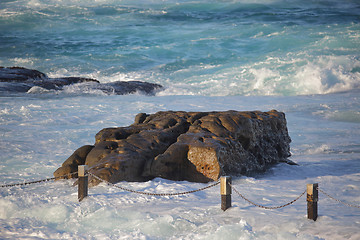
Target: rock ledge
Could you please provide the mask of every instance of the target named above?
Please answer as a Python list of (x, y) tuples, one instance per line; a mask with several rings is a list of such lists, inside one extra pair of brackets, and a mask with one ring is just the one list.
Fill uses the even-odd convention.
[(105, 94), (111, 94), (122, 95), (135, 93), (137, 92), (148, 95), (155, 95), (156, 92), (163, 89), (161, 85), (153, 83), (138, 81), (118, 81), (105, 83), (101, 83), (95, 79), (79, 77), (70, 77), (50, 78), (45, 74), (36, 70), (19, 67), (4, 67), (0, 66), (0, 91), (13, 92), (24, 92), (33, 93), (40, 88), (44, 90), (55, 90), (60, 91), (72, 85), (77, 85), (78, 88), (86, 92), (92, 90), (100, 91)]

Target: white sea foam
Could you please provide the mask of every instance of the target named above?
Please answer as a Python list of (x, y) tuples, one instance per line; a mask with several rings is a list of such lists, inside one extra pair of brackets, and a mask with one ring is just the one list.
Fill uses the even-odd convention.
[[(269, 110), (273, 108), (285, 111), (292, 140), (292, 159), (300, 166), (277, 165), (266, 173), (251, 177), (234, 177), (233, 184), (237, 190), (256, 203), (269, 206), (280, 205), (296, 198), (305, 188), (307, 183), (318, 182), (323, 190), (336, 197), (349, 203), (358, 204), (358, 188), (350, 187), (360, 185), (358, 158), (360, 133), (358, 123), (342, 123), (328, 118), (318, 112), (324, 110), (333, 111), (337, 109), (350, 110), (357, 107), (356, 93), (289, 97), (227, 97), (171, 96), (146, 97), (139, 95), (117, 96), (91, 96), (81, 95), (67, 96), (29, 95), (16, 99), (3, 98), (0, 105), (1, 132), (0, 147), (2, 154), (0, 176), (2, 184), (35, 180), (50, 177), (52, 173), (79, 146), (94, 143), (94, 135), (104, 127), (130, 125), (138, 112), (150, 113), (162, 110), (208, 111), (213, 110)], [(89, 197), (78, 204), (76, 187), (72, 187), (72, 179), (18, 187), (0, 189), (0, 237), (5, 238), (68, 238), (87, 239), (91, 238), (112, 239), (130, 238), (145, 239), (221, 239), (277, 239), (281, 238), (292, 239), (342, 239), (349, 236), (355, 239), (359, 236), (358, 212), (354, 209), (335, 202), (321, 194), (319, 218), (315, 223), (306, 219), (306, 202), (304, 198), (286, 208), (277, 210), (265, 210), (250, 205), (233, 192), (233, 207), (225, 212), (220, 209), (219, 187), (192, 194), (167, 197), (159, 197), (133, 194), (102, 184), (89, 190)], [(146, 192), (183, 192), (206, 186), (200, 183), (176, 182), (158, 178), (144, 183), (118, 183), (123, 187)], [(344, 186), (349, 186), (342, 192)]]
[(53, 92), (55, 91), (51, 91), (47, 89), (37, 86), (33, 86), (35, 87), (32, 87), (26, 92), (31, 94), (35, 94), (48, 93)]
[[(178, 94), (223, 96), (230, 95), (293, 95), (324, 94), (348, 91), (360, 88), (360, 73), (352, 70), (359, 66), (360, 62), (351, 56), (340, 56), (336, 57), (322, 56), (306, 59), (301, 52), (298, 56), (294, 55), (290, 55), (284, 58), (274, 57), (270, 57), (263, 61), (248, 65), (225, 67), (227, 66), (212, 66), (213, 72), (210, 74), (201, 74), (185, 78), (180, 82), (174, 82), (168, 83), (162, 81), (159, 75), (160, 81), (166, 88), (160, 95)], [(186, 71), (200, 71), (200, 68), (192, 67), (191, 69), (178, 71), (177, 74), (186, 76)], [(152, 78), (145, 78), (150, 80)]]

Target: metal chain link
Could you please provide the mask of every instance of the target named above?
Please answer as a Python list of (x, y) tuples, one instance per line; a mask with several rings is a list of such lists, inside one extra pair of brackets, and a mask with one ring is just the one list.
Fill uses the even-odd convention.
[(147, 192), (139, 191), (134, 190), (119, 186), (118, 186), (103, 179), (89, 172), (88, 173), (88, 174), (96, 179), (101, 181), (107, 183), (107, 184), (120, 189), (126, 191), (139, 194), (154, 196), (168, 196), (183, 195), (197, 192), (202, 191), (209, 188), (213, 187), (221, 183), (219, 181), (211, 185), (195, 190), (188, 191), (184, 192), (176, 193), (151, 193)]
[(280, 206), (272, 207), (268, 207), (261, 205), (255, 203), (245, 197), (238, 191), (229, 183), (229, 184), (234, 191), (235, 192), (242, 198), (249, 203), (255, 206), (266, 209), (277, 209), (282, 208), (288, 206), (292, 204), (302, 197), (306, 192), (306, 190), (302, 193), (297, 198), (290, 202)]
[(40, 180), (33, 181), (21, 183), (12, 184), (0, 185), (0, 188), (11, 187), (18, 186), (22, 186), (38, 183), (45, 182), (58, 179), (71, 175), (70, 176), (77, 174), (79, 172), (73, 172), (75, 173), (71, 173), (63, 175), (58, 177), (48, 178)]
[(347, 203), (335, 198), (331, 196), (330, 195), (319, 188), (318, 189), (319, 191), (331, 199), (336, 201), (342, 204), (347, 206), (356, 208), (360, 208), (360, 206)]

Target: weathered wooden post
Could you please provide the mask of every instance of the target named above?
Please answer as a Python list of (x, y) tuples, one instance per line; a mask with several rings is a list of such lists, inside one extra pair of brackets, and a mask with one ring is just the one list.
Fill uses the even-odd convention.
[(231, 177), (229, 176), (225, 176), (220, 178), (220, 184), (221, 202), (221, 209), (224, 211), (231, 207), (231, 192), (232, 194), (231, 185)]
[(314, 183), (316, 184), (307, 184), (307, 205), (308, 219), (313, 219), (315, 222), (318, 216), (318, 204), (317, 206), (318, 198), (318, 183)]
[(88, 194), (88, 177), (87, 173), (88, 167), (87, 165), (79, 165), (78, 168), (78, 198), (79, 202), (83, 200)]

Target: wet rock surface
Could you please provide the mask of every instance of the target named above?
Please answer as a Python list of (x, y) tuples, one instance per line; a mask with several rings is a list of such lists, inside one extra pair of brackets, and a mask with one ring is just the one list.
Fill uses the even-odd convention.
[[(110, 182), (115, 183), (122, 181), (145, 181), (158, 177), (174, 180), (184, 180), (196, 182), (205, 182), (214, 181), (223, 175), (245, 175), (255, 172), (262, 172), (274, 164), (281, 162), (288, 162), (287, 158), (290, 156), (290, 140), (284, 113), (274, 110), (267, 112), (252, 111), (248, 112), (231, 111), (219, 112), (197, 112), (169, 111), (150, 114), (141, 113), (136, 116), (133, 124), (127, 127), (109, 128), (102, 129), (95, 137), (95, 142), (93, 146), (86, 145), (75, 151), (54, 174), (55, 178), (77, 171), (77, 165), (87, 164), (90, 172)], [(90, 178), (90, 185), (98, 184), (98, 180)]]
[(47, 90), (62, 90), (66, 87), (71, 85), (78, 84), (78, 88), (88, 92), (91, 90), (97, 90), (107, 94), (114, 94), (121, 95), (139, 92), (148, 95), (153, 95), (157, 91), (162, 89), (162, 85), (139, 81), (120, 81), (105, 83), (101, 83), (95, 79), (79, 77), (72, 77), (50, 78), (45, 74), (36, 70), (19, 67), (0, 67), (0, 91), (15, 92), (30, 92), (28, 93), (36, 92), (34, 89), (39, 88)]

